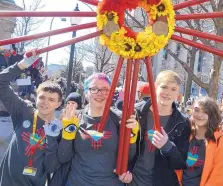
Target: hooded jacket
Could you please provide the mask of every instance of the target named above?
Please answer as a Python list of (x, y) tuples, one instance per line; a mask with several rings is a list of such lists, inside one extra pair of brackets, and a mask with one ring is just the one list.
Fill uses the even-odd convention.
[[(217, 131), (214, 133), (216, 140), (216, 142), (211, 141), (207, 142), (206, 146), (205, 159), (204, 166), (201, 178), (200, 186), (222, 186), (223, 184), (223, 163), (222, 159), (223, 155), (223, 132), (221, 131)], [(178, 176), (180, 183), (182, 179), (182, 175), (183, 171), (178, 171)], [(190, 141), (193, 137), (191, 134), (190, 139)]]

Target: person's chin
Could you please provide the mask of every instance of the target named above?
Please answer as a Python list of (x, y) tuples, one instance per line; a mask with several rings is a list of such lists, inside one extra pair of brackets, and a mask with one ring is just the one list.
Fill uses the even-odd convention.
[(171, 106), (172, 106), (172, 102), (168, 101), (164, 100), (166, 101), (161, 101), (160, 103), (161, 105), (166, 107)]

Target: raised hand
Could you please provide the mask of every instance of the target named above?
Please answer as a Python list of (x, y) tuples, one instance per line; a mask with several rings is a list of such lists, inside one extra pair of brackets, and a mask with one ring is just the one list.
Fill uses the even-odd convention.
[(19, 62), (19, 67), (22, 67), (22, 69), (27, 68), (37, 61), (39, 59), (39, 55), (36, 55), (36, 54), (35, 50), (30, 51), (32, 52), (33, 56), (29, 57), (27, 57), (25, 53), (23, 60)]
[(75, 139), (77, 131), (79, 127), (79, 120), (76, 116), (75, 114), (76, 110), (74, 106), (72, 105), (67, 105), (66, 109), (65, 107), (65, 113), (64, 111), (62, 120), (63, 128), (62, 137), (67, 140), (71, 140)]

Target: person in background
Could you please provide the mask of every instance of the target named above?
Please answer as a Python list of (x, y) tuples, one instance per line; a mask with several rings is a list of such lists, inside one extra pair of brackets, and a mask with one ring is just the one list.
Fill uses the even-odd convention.
[(137, 90), (138, 94), (138, 97), (139, 101), (145, 100), (146, 102), (149, 98), (151, 93), (150, 94), (150, 90), (149, 83), (145, 83), (145, 84), (140, 85)]
[(222, 159), (223, 155), (223, 133), (220, 126), (221, 120), (220, 112), (217, 103), (209, 97), (201, 97), (196, 99), (192, 110), (192, 114), (190, 119), (191, 129), (190, 143), (186, 165), (187, 168), (183, 170), (182, 185), (185, 186), (223, 186), (223, 163)]
[(67, 97), (65, 101), (65, 108), (63, 110), (61, 116), (60, 114), (60, 119), (62, 119), (66, 111), (66, 108), (70, 106), (72, 106), (74, 108), (74, 112), (75, 114), (77, 110), (81, 110), (82, 108), (82, 98), (80, 94), (75, 92), (71, 93), (67, 96)]

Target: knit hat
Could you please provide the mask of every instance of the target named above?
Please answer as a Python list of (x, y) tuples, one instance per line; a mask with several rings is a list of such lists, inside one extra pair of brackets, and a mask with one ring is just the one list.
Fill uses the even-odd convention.
[(66, 103), (69, 101), (73, 101), (77, 103), (78, 107), (77, 108), (78, 110), (82, 108), (82, 100), (81, 95), (75, 92), (71, 93), (70, 93), (66, 99)]
[(141, 84), (143, 85), (139, 86), (138, 91), (142, 93), (144, 95), (150, 96), (151, 95), (150, 90), (149, 83), (144, 83), (146, 84)]

